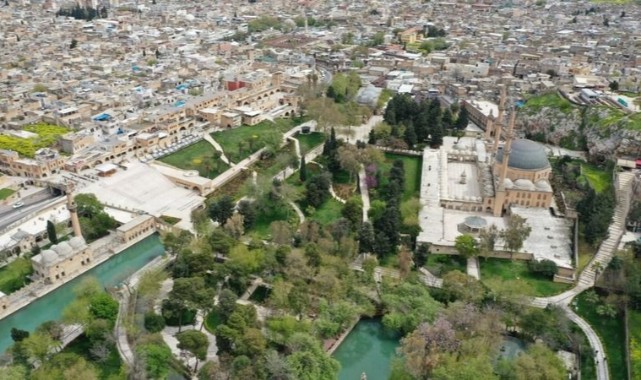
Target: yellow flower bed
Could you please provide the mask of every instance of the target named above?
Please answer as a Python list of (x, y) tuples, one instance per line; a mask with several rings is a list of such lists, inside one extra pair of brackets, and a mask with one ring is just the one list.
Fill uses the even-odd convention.
[(21, 156), (34, 157), (36, 151), (41, 148), (50, 147), (55, 144), (60, 136), (65, 134), (70, 131), (66, 127), (42, 123), (26, 126), (24, 130), (38, 135), (39, 137), (27, 139), (6, 135), (0, 135), (0, 149), (6, 149), (18, 152)]

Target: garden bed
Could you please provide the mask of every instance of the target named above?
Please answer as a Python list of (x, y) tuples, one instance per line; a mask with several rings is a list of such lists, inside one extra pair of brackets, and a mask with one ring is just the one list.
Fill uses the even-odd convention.
[(201, 177), (213, 179), (230, 167), (220, 159), (214, 159), (216, 151), (213, 146), (204, 139), (198, 142), (160, 159), (159, 161), (183, 170), (197, 170)]
[(485, 259), (480, 257), (480, 267), (481, 279), (491, 290), (498, 281), (513, 281), (515, 284), (525, 282), (532, 292), (529, 296), (550, 296), (558, 294), (570, 288), (570, 284), (556, 283), (550, 279), (533, 274), (529, 271), (526, 261), (491, 258)]
[(0, 268), (0, 291), (6, 294), (12, 293), (23, 287), (28, 281), (27, 277), (33, 273), (32, 265), (30, 260), (25, 258), (20, 257), (4, 267)]

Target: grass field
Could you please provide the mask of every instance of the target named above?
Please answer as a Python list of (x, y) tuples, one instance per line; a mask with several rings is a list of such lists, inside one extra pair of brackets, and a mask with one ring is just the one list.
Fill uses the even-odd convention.
[(420, 193), (420, 182), (421, 178), (422, 158), (415, 156), (409, 156), (387, 153), (385, 155), (387, 161), (382, 170), (387, 173), (396, 159), (399, 159), (403, 161), (405, 174), (405, 185), (403, 191), (403, 201), (408, 200), (414, 196), (418, 197)]
[(83, 334), (78, 337), (63, 349), (62, 353), (72, 353), (84, 358), (87, 362), (92, 364), (98, 371), (98, 379), (102, 380), (111, 379), (118, 379), (121, 369), (122, 363), (116, 347), (112, 344), (110, 348), (109, 355), (104, 361), (97, 361), (90, 355), (91, 343), (87, 337)]
[(531, 296), (551, 296), (562, 292), (570, 288), (569, 284), (556, 283), (549, 279), (531, 274), (528, 269), (525, 261), (489, 258), (487, 259), (480, 258), (480, 265), (481, 279), (488, 287), (492, 288), (495, 281), (500, 279), (505, 281), (524, 282), (532, 289), (533, 294), (528, 294)]
[(629, 348), (631, 363), (632, 380), (641, 380), (641, 311), (632, 309), (628, 309), (628, 322), (630, 338)]
[(620, 315), (614, 318), (604, 317), (597, 314), (595, 305), (587, 301), (585, 292), (576, 297), (578, 309), (575, 311), (588, 322), (596, 331), (605, 347), (606, 355), (611, 379), (627, 379), (627, 374), (625, 356), (625, 339), (623, 319)]
[(294, 127), (295, 121), (291, 119), (277, 119), (273, 122), (267, 120), (253, 126), (243, 126), (236, 128), (210, 134), (222, 147), (226, 155), (233, 163), (237, 163), (248, 157), (248, 156), (269, 144), (278, 144), (282, 139), (283, 133)]
[(612, 174), (607, 171), (586, 163), (581, 163), (581, 169), (582, 175), (586, 178), (592, 188), (598, 193), (602, 192), (611, 186), (612, 182)]
[(302, 209), (306, 214), (306, 218), (317, 221), (322, 225), (329, 225), (337, 220), (342, 217), (341, 212), (343, 205), (339, 202), (332, 198), (330, 198), (322, 204), (322, 206), (314, 211), (313, 215), (307, 215), (306, 210)]
[(550, 93), (529, 98), (526, 102), (523, 108), (527, 111), (537, 112), (541, 109), (545, 107), (556, 108), (565, 113), (571, 112), (575, 107), (566, 99), (560, 96), (557, 92), (552, 92), (554, 93)]
[(441, 277), (447, 273), (454, 270), (458, 270), (466, 274), (466, 260), (458, 255), (447, 255), (429, 254), (425, 266), (425, 268), (437, 277)]
[(310, 151), (314, 148), (321, 144), (325, 141), (325, 137), (324, 133), (320, 132), (315, 132), (307, 134), (300, 134), (300, 133), (295, 136), (298, 139), (302, 155), (303, 155)]
[(159, 161), (180, 169), (189, 170), (197, 170), (200, 176), (212, 179), (219, 175), (230, 167), (219, 159), (214, 159), (215, 149), (209, 142), (202, 140), (196, 143), (167, 156), (163, 157)]
[(32, 265), (29, 259), (23, 258), (18, 258), (0, 269), (0, 291), (6, 294), (9, 294), (23, 287), (26, 282), (26, 276), (30, 275), (33, 271)]
[(3, 200), (15, 193), (15, 190), (7, 188), (2, 188), (4, 189), (0, 189), (0, 200)]

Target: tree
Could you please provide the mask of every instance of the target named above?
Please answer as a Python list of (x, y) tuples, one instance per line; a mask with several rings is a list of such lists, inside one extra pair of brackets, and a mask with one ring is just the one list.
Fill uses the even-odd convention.
[(251, 228), (254, 224), (257, 216), (256, 215), (255, 205), (253, 205), (251, 201), (247, 200), (243, 200), (238, 203), (238, 213), (243, 216), (243, 224), (245, 231)]
[[(362, 201), (360, 197), (352, 197), (347, 200), (341, 211), (341, 215), (351, 223), (351, 228), (354, 229), (360, 225), (363, 213), (362, 206)], [(367, 191), (366, 189), (361, 191)]]
[(12, 340), (15, 342), (20, 342), (29, 337), (30, 333), (28, 331), (19, 329), (15, 328), (11, 328), (11, 332), (10, 332)]
[(469, 122), (469, 114), (466, 107), (462, 107), (459, 111), (459, 113), (455, 123), (454, 126), (457, 130), (464, 130), (467, 126)]
[(508, 219), (507, 228), (499, 234), (504, 241), (506, 249), (511, 252), (518, 252), (523, 247), (523, 243), (529, 236), (532, 230), (531, 226), (526, 224), (526, 219), (513, 213)]
[(229, 234), (231, 236), (235, 238), (235, 239), (239, 239), (244, 233), (244, 219), (243, 215), (239, 213), (235, 213), (233, 216), (228, 219), (223, 227)]
[(225, 195), (217, 200), (210, 204), (209, 208), (209, 212), (211, 219), (217, 222), (221, 225), (225, 225), (226, 221), (233, 216), (235, 204), (232, 197), (228, 195)]
[(525, 353), (521, 354), (515, 361), (515, 374), (517, 379), (529, 379), (533, 380), (556, 379), (561, 379), (566, 377), (567, 372), (563, 363), (554, 352), (542, 344), (537, 343), (530, 346)]
[(429, 252), (429, 248), (427, 244), (420, 244), (417, 248), (414, 257), (414, 264), (415, 262), (416, 267), (420, 268), (424, 266), (427, 262)]
[(283, 245), (287, 245), (291, 244), (292, 238), (292, 233), (290, 225), (285, 221), (275, 221), (270, 224), (270, 232), (272, 237), (272, 241), (276, 244)]
[(326, 173), (321, 174), (313, 176), (306, 184), (306, 203), (311, 206), (315, 208), (319, 207), (329, 198), (330, 194), (329, 190), (331, 183), (330, 176)]
[(375, 241), (375, 233), (372, 224), (368, 222), (363, 222), (359, 231), (359, 253), (365, 253), (372, 252), (374, 247)]
[(172, 353), (169, 347), (163, 342), (155, 342), (153, 343), (139, 344), (136, 348), (137, 355), (142, 358), (145, 364), (147, 378), (162, 379), (168, 374), (170, 368), (172, 357)]
[(420, 323), (434, 320), (441, 307), (439, 303), (432, 298), (424, 284), (405, 282), (395, 287), (384, 288), (381, 297), (386, 312), (383, 318), (383, 324), (390, 329), (403, 333), (407, 333), (414, 330)]
[(360, 163), (358, 159), (358, 155), (357, 148), (353, 145), (345, 145), (338, 148), (338, 158), (341, 168), (346, 171), (350, 174), (350, 182), (352, 181), (355, 174), (359, 171), (360, 167)]
[(307, 170), (305, 157), (304, 153), (301, 158), (300, 165), (299, 174), (299, 178), (301, 182), (305, 182), (307, 179)]
[(471, 258), (477, 256), (479, 252), (478, 244), (475, 238), (471, 235), (467, 234), (463, 234), (456, 237), (455, 242), (455, 248), (460, 255), (466, 258)]
[(287, 360), (288, 366), (291, 370), (293, 378), (301, 380), (333, 380), (337, 378), (340, 367), (340, 364), (334, 359), (325, 353), (316, 339), (309, 335), (302, 333), (296, 333), (289, 339), (287, 344), (288, 348), (292, 354), (288, 356)]
[(94, 318), (107, 320), (114, 324), (116, 320), (118, 314), (119, 306), (118, 302), (112, 298), (109, 294), (103, 292), (98, 294), (91, 298), (89, 305), (89, 310), (91, 314)]
[(199, 360), (204, 360), (206, 359), (209, 342), (207, 337), (204, 333), (197, 331), (193, 330), (189, 330), (180, 333), (176, 335), (178, 342), (178, 348), (188, 351), (194, 355), (196, 359), (196, 362), (193, 371), (196, 372), (198, 367)]
[(615, 80), (609, 83), (609, 87), (611, 91), (618, 91), (619, 87), (619, 82)]
[(69, 49), (75, 49), (77, 47), (78, 43), (79, 42), (75, 39), (72, 39), (70, 45)]
[(57, 346), (57, 343), (48, 334), (42, 333), (36, 333), (32, 334), (21, 342), (29, 356), (34, 359), (39, 361), (42, 365), (46, 360), (52, 353), (53, 348)]
[(144, 314), (144, 325), (146, 330), (151, 333), (156, 333), (162, 331), (165, 327), (165, 321), (163, 317), (153, 312), (149, 312)]
[(226, 323), (230, 316), (234, 311), (236, 307), (236, 302), (238, 298), (236, 294), (232, 291), (228, 289), (223, 289), (220, 293), (218, 299), (217, 309), (223, 323)]
[(478, 249), (479, 247), (479, 254), (484, 255), (489, 255), (494, 252), (495, 247), (499, 237), (499, 232), (497, 227), (494, 223), (487, 228), (481, 230), (479, 234)]
[(545, 259), (539, 261), (533, 260), (528, 262), (528, 267), (531, 272), (547, 277), (551, 279), (557, 274), (558, 270), (556, 263), (551, 260)]
[(288, 380), (292, 379), (291, 370), (287, 361), (283, 356), (279, 355), (277, 351), (273, 350), (269, 350), (265, 356), (265, 369), (269, 375), (269, 379), (276, 380)]
[(54, 224), (51, 220), (48, 220), (46, 226), (48, 238), (51, 243), (56, 244), (58, 243), (57, 233), (56, 232), (56, 228)]
[(485, 290), (482, 284), (474, 278), (457, 270), (447, 272), (443, 277), (443, 284), (442, 289), (449, 301), (459, 300), (464, 302), (479, 303), (484, 298)]
[(432, 324), (424, 323), (420, 324), (417, 328), (401, 340), (401, 347), (399, 351), (401, 352), (405, 362), (405, 367), (408, 372), (417, 379), (428, 379), (434, 368), (440, 364), (443, 354), (456, 352), (460, 346), (460, 341), (456, 336), (456, 332), (450, 322), (444, 318), (439, 318)]
[(307, 259), (308, 266), (318, 269), (322, 262), (320, 250), (318, 246), (314, 243), (308, 243), (305, 247), (304, 253)]

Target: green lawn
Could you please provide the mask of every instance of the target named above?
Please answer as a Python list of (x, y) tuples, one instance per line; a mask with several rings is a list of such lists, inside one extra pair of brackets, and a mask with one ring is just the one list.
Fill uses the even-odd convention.
[(0, 189), (0, 200), (3, 200), (15, 193), (15, 190), (8, 188), (2, 188), (4, 189)]
[(458, 255), (429, 254), (425, 266), (426, 269), (436, 276), (441, 277), (447, 273), (454, 270), (458, 270), (466, 274), (466, 260)]
[(631, 360), (632, 379), (637, 380), (641, 379), (641, 311), (632, 309), (628, 309), (628, 322), (630, 338), (629, 349)]
[(296, 121), (292, 119), (277, 119), (273, 122), (266, 120), (253, 126), (243, 126), (236, 128), (218, 132), (214, 132), (211, 136), (221, 145), (226, 155), (232, 162), (237, 163), (246, 158), (253, 153), (264, 147), (270, 143), (279, 142), (282, 138), (282, 134), (295, 126)]
[(627, 374), (625, 356), (625, 337), (623, 319), (620, 315), (614, 318), (604, 317), (597, 314), (596, 309), (596, 305), (592, 304), (586, 300), (586, 293), (584, 292), (576, 298), (578, 309), (575, 309), (577, 313), (587, 321), (594, 329), (600, 337), (605, 347), (606, 355), (611, 379), (627, 379)]
[(324, 133), (320, 132), (313, 132), (308, 134), (300, 134), (300, 133), (295, 136), (298, 139), (302, 155), (310, 151), (314, 148), (321, 144), (325, 141), (325, 137)]
[(18, 258), (9, 264), (1, 268), (0, 269), (0, 291), (6, 294), (9, 294), (23, 287), (26, 282), (26, 277), (32, 273), (33, 271), (32, 265), (30, 260), (25, 258)]
[(536, 112), (545, 107), (558, 108), (561, 112), (567, 113), (573, 110), (576, 107), (566, 99), (562, 97), (556, 92), (546, 94), (532, 97), (527, 100), (523, 108), (527, 111), (532, 110), (530, 111)]
[(582, 175), (586, 178), (592, 188), (598, 193), (602, 192), (611, 186), (612, 182), (612, 173), (594, 166), (586, 163), (581, 163), (581, 169)]
[(230, 167), (220, 159), (216, 160), (214, 158), (215, 149), (209, 142), (202, 140), (196, 143), (160, 159), (159, 161), (183, 170), (197, 170), (200, 176), (212, 179), (219, 175)]
[(274, 176), (290, 165), (291, 161), (295, 154), (294, 142), (289, 142), (289, 143), (272, 156), (269, 158), (257, 161), (251, 168), (256, 171), (260, 177), (266, 177), (270, 178)]
[(91, 343), (87, 337), (83, 334), (78, 337), (62, 350), (63, 353), (72, 353), (83, 357), (87, 362), (92, 364), (98, 371), (98, 378), (102, 380), (111, 379), (119, 379), (122, 363), (115, 345), (111, 344), (109, 347), (109, 354), (105, 361), (97, 361), (90, 355)]
[(494, 281), (501, 279), (505, 281), (524, 282), (532, 289), (533, 294), (528, 294), (531, 296), (549, 296), (558, 294), (570, 288), (570, 284), (556, 283), (549, 279), (531, 274), (528, 269), (526, 261), (490, 258), (486, 259), (480, 258), (480, 265), (481, 279), (488, 287), (492, 288)]
[(297, 225), (298, 219), (296, 212), (289, 204), (281, 207), (273, 207), (263, 212), (259, 212), (257, 216), (254, 224), (250, 230), (246, 231), (260, 239), (269, 239), (271, 236), (270, 226), (273, 221), (288, 221), (292, 225)]
[(596, 252), (596, 248), (592, 247), (589, 243), (587, 243), (582, 235), (578, 239), (579, 263), (577, 267), (577, 272), (579, 273), (588, 265), (590, 261), (594, 256)]
[(405, 174), (405, 184), (403, 192), (403, 200), (406, 201), (414, 196), (418, 197), (420, 193), (420, 186), (422, 163), (422, 158), (417, 156), (408, 156), (389, 153), (384, 153), (387, 161), (382, 170), (387, 173), (396, 159), (399, 159), (403, 161)]
[(332, 198), (330, 198), (323, 203), (321, 207), (320, 207), (314, 211), (313, 215), (307, 215), (306, 211), (304, 208), (302, 212), (305, 212), (308, 219), (317, 221), (322, 225), (328, 225), (334, 222), (342, 217), (341, 212), (343, 204)]

